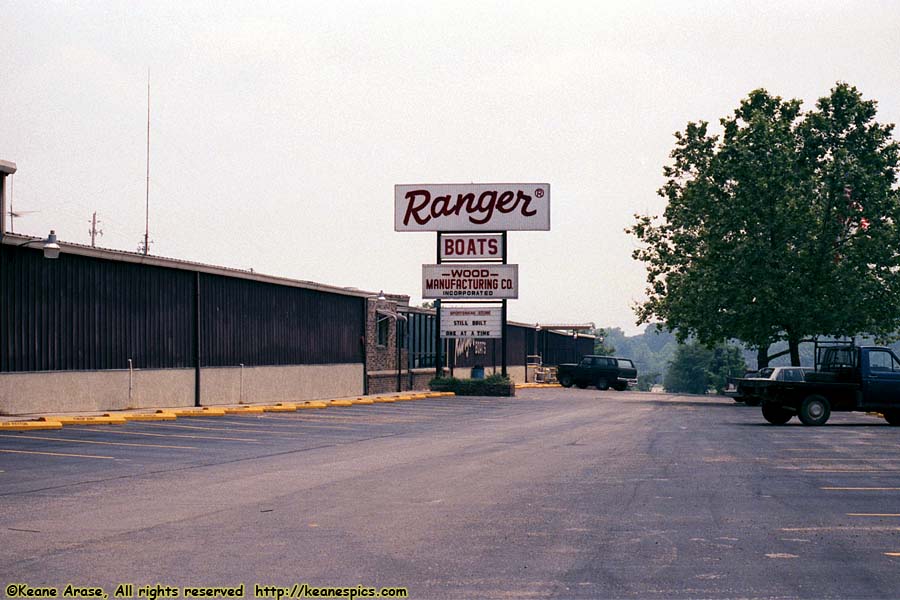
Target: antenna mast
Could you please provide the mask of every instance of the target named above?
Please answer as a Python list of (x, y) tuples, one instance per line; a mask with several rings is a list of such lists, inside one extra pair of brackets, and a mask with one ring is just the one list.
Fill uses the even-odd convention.
[(13, 208), (13, 187), (14, 175), (10, 174), (9, 179), (10, 188), (9, 195), (9, 215), (10, 233), (14, 233), (14, 224), (15, 214)]
[(95, 211), (90, 222), (92, 226), (89, 232), (91, 239), (91, 247), (95, 247), (96, 238), (98, 234), (103, 236), (103, 231), (96, 228), (99, 222), (97, 219), (97, 215), (96, 211)]
[(146, 197), (145, 220), (145, 233), (143, 247), (143, 254), (147, 256), (149, 249), (149, 193), (150, 171), (150, 71), (148, 67), (148, 79), (147, 94), (148, 98), (147, 105), (147, 151), (146, 174)]

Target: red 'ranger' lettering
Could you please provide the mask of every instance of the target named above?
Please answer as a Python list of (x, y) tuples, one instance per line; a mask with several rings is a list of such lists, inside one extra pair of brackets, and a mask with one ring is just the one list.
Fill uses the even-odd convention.
[(464, 214), (468, 216), (469, 221), (476, 224), (487, 224), (496, 212), (507, 214), (519, 210), (522, 216), (528, 217), (537, 214), (536, 210), (530, 208), (532, 197), (521, 190), (516, 190), (515, 194), (510, 189), (499, 193), (495, 190), (486, 190), (476, 197), (473, 193), (457, 194), (455, 201), (450, 194), (433, 197), (427, 189), (410, 190), (405, 195), (407, 206), (403, 221), (403, 225), (408, 225), (412, 217), (419, 225), (424, 225), (434, 218)]

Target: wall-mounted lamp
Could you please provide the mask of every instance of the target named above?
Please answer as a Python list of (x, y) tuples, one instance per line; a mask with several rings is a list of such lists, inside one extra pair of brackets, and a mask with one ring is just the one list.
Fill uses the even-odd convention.
[(42, 248), (44, 253), (44, 257), (50, 259), (57, 259), (60, 253), (60, 247), (57, 242), (57, 237), (54, 230), (51, 230), (47, 238), (42, 240), (35, 240), (27, 241), (17, 245), (17, 247), (22, 247), (30, 244), (41, 243), (43, 244)]

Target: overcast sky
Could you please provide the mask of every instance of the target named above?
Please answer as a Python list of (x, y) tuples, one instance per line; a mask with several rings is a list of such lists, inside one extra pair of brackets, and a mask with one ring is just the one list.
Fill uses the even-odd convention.
[(857, 86), (866, 97), (879, 100), (879, 122), (900, 122), (900, 2), (862, 2), (563, 2), (338, 2), (62, 2), (1, 0), (0, 5), (0, 158), (17, 163), (13, 194), (14, 209), (41, 211), (15, 220), (15, 232), (44, 236), (53, 227), (62, 240), (89, 244), (90, 217), (97, 210), (104, 234), (97, 245), (135, 251), (144, 231), (148, 68), (151, 80), (150, 234), (153, 254), (338, 285), (406, 294), (421, 303), (421, 264), (435, 262), (435, 234), (393, 232), (394, 183), (550, 182), (552, 230), (509, 233), (509, 261), (520, 264), (520, 299), (509, 302), (510, 319), (526, 322), (592, 322), (636, 332), (633, 304), (643, 298), (645, 271), (630, 258), (636, 242), (624, 233), (636, 213), (660, 213), (665, 206), (657, 194), (676, 130), (693, 120), (719, 121), (756, 87), (803, 101), (807, 110), (840, 79)]

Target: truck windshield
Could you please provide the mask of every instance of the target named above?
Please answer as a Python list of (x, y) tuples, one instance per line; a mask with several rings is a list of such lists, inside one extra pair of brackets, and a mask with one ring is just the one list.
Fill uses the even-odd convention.
[(631, 360), (627, 359), (617, 359), (618, 367), (621, 368), (634, 368), (634, 366)]

